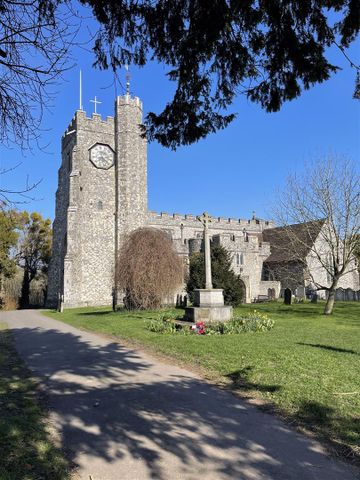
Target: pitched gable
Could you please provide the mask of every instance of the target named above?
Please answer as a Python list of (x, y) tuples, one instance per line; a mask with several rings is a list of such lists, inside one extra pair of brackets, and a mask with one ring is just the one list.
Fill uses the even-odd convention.
[(309, 222), (268, 229), (263, 230), (263, 241), (270, 243), (270, 249), (271, 253), (265, 262), (268, 263), (274, 263), (296, 261), (304, 261), (321, 230), (326, 220), (319, 220)]

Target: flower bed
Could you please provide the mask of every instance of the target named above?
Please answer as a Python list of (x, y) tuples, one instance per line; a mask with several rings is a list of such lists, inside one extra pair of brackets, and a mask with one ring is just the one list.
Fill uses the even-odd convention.
[(193, 335), (191, 334), (202, 335), (229, 335), (250, 332), (265, 332), (272, 329), (275, 322), (265, 314), (258, 312), (255, 310), (244, 315), (236, 317), (226, 322), (211, 323), (199, 322), (191, 325), (185, 325), (180, 323), (174, 318), (167, 316), (161, 315), (156, 319), (148, 320), (145, 324), (147, 329), (155, 333)]

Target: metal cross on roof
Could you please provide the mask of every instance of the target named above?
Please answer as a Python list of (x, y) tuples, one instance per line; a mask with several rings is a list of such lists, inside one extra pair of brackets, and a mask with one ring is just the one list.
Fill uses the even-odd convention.
[(97, 98), (95, 95), (94, 100), (90, 100), (90, 102), (94, 103), (94, 113), (97, 114), (97, 104), (101, 104), (102, 102), (97, 100)]

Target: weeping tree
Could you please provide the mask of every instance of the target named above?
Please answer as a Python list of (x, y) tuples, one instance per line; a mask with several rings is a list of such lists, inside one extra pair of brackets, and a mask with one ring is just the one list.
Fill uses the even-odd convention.
[(336, 156), (328, 156), (306, 166), (304, 172), (300, 175), (295, 174), (288, 177), (286, 187), (278, 196), (275, 216), (282, 227), (284, 235), (282, 244), (277, 244), (277, 250), (286, 250), (289, 263), (295, 263), (302, 268), (305, 278), (312, 286), (313, 290), (325, 290), (327, 294), (327, 299), (323, 314), (328, 315), (332, 313), (335, 300), (335, 294), (341, 278), (345, 276), (357, 275), (358, 266), (356, 257), (359, 250), (360, 222), (360, 179), (358, 167), (350, 160), (344, 157)]
[(128, 235), (123, 243), (119, 253), (116, 270), (117, 290), (124, 291), (124, 304), (127, 309), (158, 309), (182, 286), (184, 277), (184, 263), (174, 250), (171, 238), (164, 232), (151, 228), (140, 228)]
[(42, 217), (39, 213), (34, 212), (30, 214), (27, 212), (22, 212), (22, 222), (21, 234), (18, 249), (17, 258), (19, 265), (23, 268), (24, 274), (22, 284), (20, 303), (20, 308), (25, 308), (29, 307), (30, 283), (35, 279), (38, 274), (47, 272), (51, 256), (51, 248), (52, 238), (51, 221)]

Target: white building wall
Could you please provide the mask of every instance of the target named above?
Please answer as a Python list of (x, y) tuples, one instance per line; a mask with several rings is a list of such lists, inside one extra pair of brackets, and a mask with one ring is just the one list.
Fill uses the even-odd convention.
[[(330, 247), (323, 237), (321, 231), (315, 242), (314, 247), (311, 252), (307, 255), (306, 260), (309, 272), (309, 276), (306, 277), (305, 287), (314, 284), (320, 286), (330, 287), (331, 283), (331, 278), (322, 264), (330, 255)], [(340, 279), (337, 288), (341, 288), (345, 289), (349, 288), (357, 292), (360, 288), (359, 273), (356, 267), (355, 258), (350, 263), (346, 270), (346, 272)], [(326, 290), (321, 290), (318, 292), (319, 298), (326, 299)], [(321, 260), (319, 260), (318, 255), (320, 256)]]

